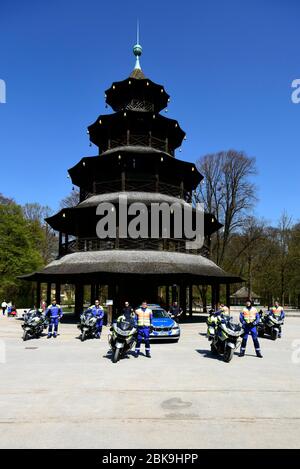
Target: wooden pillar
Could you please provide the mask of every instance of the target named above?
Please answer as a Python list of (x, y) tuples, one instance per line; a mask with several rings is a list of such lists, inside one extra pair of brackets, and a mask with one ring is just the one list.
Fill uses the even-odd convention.
[(216, 306), (219, 307), (220, 301), (220, 284), (218, 284), (220, 283), (216, 284)]
[(183, 200), (184, 196), (184, 183), (185, 182), (181, 181), (180, 186), (180, 196)]
[(122, 171), (121, 176), (121, 190), (124, 191), (126, 190), (126, 178), (125, 171)]
[(128, 129), (126, 133), (127, 141), (127, 145), (130, 145), (130, 130)]
[(230, 285), (228, 282), (226, 285), (226, 306), (230, 308)]
[[(116, 303), (117, 299), (116, 296), (116, 284), (111, 281), (108, 285), (108, 299), (113, 300), (112, 313), (112, 319), (115, 317), (116, 313)], [(108, 323), (111, 322), (111, 318), (108, 317)]]
[(60, 283), (56, 283), (55, 286), (55, 298), (57, 303), (60, 304), (61, 287), (61, 284)]
[(99, 283), (96, 283), (95, 286), (95, 299), (99, 299), (99, 295), (100, 287)]
[(168, 143), (168, 137), (166, 137), (165, 142), (165, 152), (169, 153), (167, 152), (169, 152), (169, 147), (168, 149), (169, 144), (168, 146), (169, 141)]
[(205, 285), (205, 291), (202, 285), (202, 292), (203, 308), (203, 313), (207, 313), (207, 285)]
[(189, 315), (192, 316), (193, 300), (193, 285), (189, 285)]
[(49, 306), (51, 302), (51, 284), (49, 281), (47, 284), (47, 289), (46, 300), (47, 306)]
[(187, 298), (186, 291), (187, 289), (186, 284), (181, 284), (180, 287), (180, 307), (182, 308), (183, 312), (183, 316), (186, 317), (186, 309)]
[(90, 289), (91, 287), (90, 296), (90, 303), (93, 304), (94, 304), (96, 297), (97, 299), (95, 292), (95, 287), (96, 287), (95, 283), (91, 283)]
[(65, 247), (64, 251), (66, 255), (68, 252), (68, 245), (69, 239), (68, 234), (65, 234)]
[(177, 302), (177, 285), (173, 284), (172, 287), (172, 305), (176, 300)]
[(170, 306), (170, 302), (169, 289), (169, 285), (167, 285), (166, 288), (166, 304), (167, 310)]
[(39, 308), (40, 308), (41, 298), (41, 283), (38, 281), (36, 285), (36, 307)]
[(62, 254), (62, 232), (59, 232), (59, 247), (58, 252), (59, 250), (59, 256), (63, 255)]
[(76, 285), (75, 283), (75, 312), (76, 316), (78, 316), (82, 313), (83, 309), (83, 286), (81, 283), (77, 283)]
[(216, 286), (217, 285), (213, 284), (211, 286), (211, 304), (213, 311), (216, 307)]

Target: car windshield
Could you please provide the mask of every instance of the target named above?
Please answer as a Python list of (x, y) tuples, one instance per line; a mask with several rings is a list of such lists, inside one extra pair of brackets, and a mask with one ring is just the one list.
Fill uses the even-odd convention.
[(169, 317), (167, 313), (162, 309), (154, 309), (156, 310), (152, 310), (153, 318), (157, 319), (160, 318), (165, 318)]

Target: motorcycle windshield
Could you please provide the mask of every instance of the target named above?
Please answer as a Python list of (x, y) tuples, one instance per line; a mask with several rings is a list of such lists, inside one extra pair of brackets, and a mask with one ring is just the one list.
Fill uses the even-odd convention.
[(84, 319), (88, 319), (92, 317), (93, 315), (93, 314), (89, 312), (87, 313), (83, 313), (82, 316)]
[(132, 329), (133, 327), (133, 323), (132, 323), (125, 321), (119, 321), (117, 324), (118, 328), (122, 330), (123, 331), (128, 331)]
[(227, 325), (227, 327), (231, 330), (235, 332), (239, 332), (241, 330), (241, 326), (238, 324), (233, 322), (229, 322)]

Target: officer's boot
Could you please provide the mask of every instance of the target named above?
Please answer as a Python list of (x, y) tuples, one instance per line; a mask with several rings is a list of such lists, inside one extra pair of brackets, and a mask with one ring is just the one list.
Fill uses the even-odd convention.
[(240, 350), (239, 357), (244, 357), (245, 353), (246, 346), (247, 342), (248, 341), (244, 339), (246, 338), (243, 338)]
[(50, 333), (48, 333), (47, 337), (48, 339), (52, 337), (52, 334)]
[(140, 350), (138, 349), (135, 350), (135, 356), (134, 354), (135, 358), (138, 358), (140, 353)]
[(149, 350), (146, 351), (146, 356), (147, 358), (151, 358), (151, 355)]
[(255, 348), (256, 354), (258, 358), (263, 358), (263, 357), (260, 350), (260, 346), (259, 342), (257, 338), (255, 338), (254, 341)]

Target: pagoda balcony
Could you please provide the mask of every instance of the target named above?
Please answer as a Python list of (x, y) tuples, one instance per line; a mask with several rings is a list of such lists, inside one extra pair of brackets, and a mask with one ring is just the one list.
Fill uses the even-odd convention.
[(121, 135), (118, 137), (111, 138), (107, 140), (106, 147), (101, 147), (102, 152), (115, 148), (133, 146), (149, 147), (158, 150), (162, 151), (174, 156), (174, 149), (169, 146), (168, 138), (163, 139), (156, 137), (152, 135), (142, 134), (133, 134), (129, 131), (125, 134)]
[(199, 249), (195, 249), (191, 250), (186, 248), (186, 240), (182, 239), (169, 238), (167, 239), (139, 238), (135, 239), (129, 238), (118, 238), (113, 239), (87, 238), (77, 238), (61, 244), (60, 249), (59, 257), (68, 254), (78, 252), (112, 250), (146, 250), (163, 251), (196, 254), (200, 254), (205, 257), (209, 258), (209, 248), (205, 245)]
[(192, 196), (191, 192), (187, 191), (182, 187), (176, 186), (163, 182), (157, 180), (153, 178), (143, 179), (125, 179), (127, 180), (118, 179), (101, 182), (94, 182), (92, 191), (82, 191), (81, 193), (80, 202), (87, 199), (93, 195), (125, 191), (144, 192), (150, 192), (159, 193), (183, 199), (187, 202), (191, 204)]

